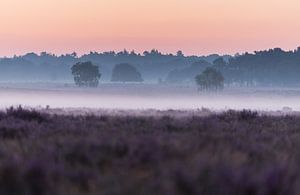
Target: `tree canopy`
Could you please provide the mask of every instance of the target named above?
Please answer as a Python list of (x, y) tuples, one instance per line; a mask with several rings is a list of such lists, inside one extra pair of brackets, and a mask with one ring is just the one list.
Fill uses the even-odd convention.
[(114, 69), (113, 69), (111, 81), (116, 82), (143, 82), (142, 76), (141, 75), (139, 71), (133, 66), (127, 63), (123, 63), (115, 65)]
[(72, 74), (74, 77), (75, 84), (78, 86), (97, 87), (99, 83), (99, 78), (100, 80), (101, 75), (99, 71), (99, 67), (95, 65), (88, 61), (89, 62), (79, 62), (72, 66), (71, 71), (72, 69)]
[(213, 61), (213, 65), (217, 67), (224, 67), (226, 64), (225, 59), (224, 61), (223, 57), (220, 57), (218, 58)]
[(222, 90), (224, 87), (224, 78), (220, 72), (215, 69), (211, 67), (208, 67), (200, 74), (195, 77), (196, 83), (198, 86), (198, 90), (204, 91), (217, 90)]
[(212, 66), (213, 65), (207, 62), (208, 61), (201, 60), (200, 61), (194, 62), (192, 65), (182, 69), (176, 69), (170, 72), (167, 76), (165, 80), (168, 83), (190, 83), (194, 82), (195, 75), (196, 77), (198, 73), (203, 71), (208, 67)]
[(226, 78), (226, 82), (231, 85), (248, 86), (286, 86), (299, 85), (300, 79), (300, 48), (293, 51), (284, 51), (280, 48), (277, 48), (264, 51), (257, 51), (253, 53), (246, 53), (230, 58), (228, 63), (220, 69), (219, 69)]

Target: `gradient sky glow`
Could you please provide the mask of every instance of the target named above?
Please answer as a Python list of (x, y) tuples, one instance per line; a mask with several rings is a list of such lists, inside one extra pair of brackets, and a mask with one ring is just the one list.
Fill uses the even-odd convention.
[(295, 0), (0, 0), (0, 56), (10, 56), (14, 54), (23, 54), (31, 51), (36, 52), (46, 51), (57, 54), (68, 53), (75, 51), (80, 54), (92, 51), (123, 50), (124, 49), (140, 51), (156, 48), (163, 52), (175, 52), (180, 49), (185, 53), (199, 55), (212, 53), (231, 54), (238, 52), (251, 51), (277, 47), (281, 47), (285, 49), (293, 49), (300, 46), (300, 0)]

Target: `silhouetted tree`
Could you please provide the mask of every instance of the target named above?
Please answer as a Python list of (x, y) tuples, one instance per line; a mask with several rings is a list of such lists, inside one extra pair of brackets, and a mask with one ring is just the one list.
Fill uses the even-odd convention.
[(200, 74), (195, 77), (196, 83), (198, 86), (198, 90), (204, 91), (215, 90), (222, 90), (224, 87), (224, 78), (220, 72), (213, 68), (209, 67), (208, 67)]
[(115, 65), (114, 69), (113, 69), (111, 81), (118, 82), (143, 82), (142, 76), (141, 75), (135, 67), (127, 63), (123, 63)]
[(99, 83), (99, 78), (100, 80), (101, 75), (99, 71), (99, 67), (95, 65), (94, 65), (90, 62), (80, 62), (72, 66), (71, 71), (72, 69), (72, 74), (74, 77), (75, 84), (78, 86), (97, 87)]
[(177, 50), (176, 56), (179, 57), (184, 57), (184, 55), (182, 51), (180, 49), (178, 52)]

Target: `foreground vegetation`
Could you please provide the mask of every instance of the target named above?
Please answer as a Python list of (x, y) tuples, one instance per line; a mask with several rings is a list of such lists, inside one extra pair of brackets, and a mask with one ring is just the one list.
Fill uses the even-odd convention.
[(233, 111), (205, 116), (172, 117), (168, 116), (95, 116), (91, 115), (75, 116), (50, 115), (20, 108), (12, 109), (0, 113), (0, 194), (75, 194), (208, 194), (221, 195), (242, 194), (283, 194), (300, 194), (300, 172), (300, 116), (262, 116), (254, 112), (246, 111), (237, 112)]

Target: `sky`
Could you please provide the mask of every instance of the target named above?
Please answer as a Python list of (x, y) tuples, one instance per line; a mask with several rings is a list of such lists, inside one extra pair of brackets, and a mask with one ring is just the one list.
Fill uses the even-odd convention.
[(186, 55), (205, 55), (213, 53), (226, 54), (232, 54), (278, 47), (288, 50), (294, 49), (300, 46), (300, 0), (294, 0), (0, 0), (0, 56), (20, 55), (30, 52), (40, 52), (45, 51), (56, 54), (70, 53), (74, 51), (80, 54), (87, 53), (91, 51), (132, 50), (139, 52), (155, 48), (165, 53), (174, 53), (178, 50), (182, 50)]

